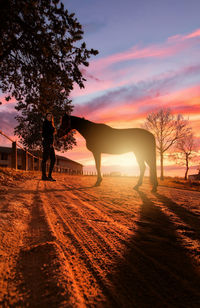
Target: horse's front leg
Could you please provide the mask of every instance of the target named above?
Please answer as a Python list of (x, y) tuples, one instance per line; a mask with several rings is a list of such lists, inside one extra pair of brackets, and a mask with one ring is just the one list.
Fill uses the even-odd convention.
[(97, 153), (93, 152), (93, 154), (95, 161), (97, 173), (97, 180), (95, 184), (95, 186), (99, 186), (100, 185), (102, 181), (101, 170), (100, 171), (101, 165), (101, 153)]

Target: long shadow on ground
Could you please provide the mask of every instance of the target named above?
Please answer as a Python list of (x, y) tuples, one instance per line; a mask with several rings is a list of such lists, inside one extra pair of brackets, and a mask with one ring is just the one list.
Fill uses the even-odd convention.
[[(142, 192), (138, 192), (143, 203), (141, 207), (140, 219), (137, 223), (138, 228), (133, 236), (126, 245), (126, 251), (124, 251), (124, 259), (119, 261), (116, 265), (115, 274), (112, 278), (114, 290), (119, 307), (185, 307), (200, 307), (200, 295), (199, 291), (200, 281), (200, 277), (194, 263), (187, 254), (185, 249), (182, 247), (177, 235), (174, 224), (170, 220), (168, 216), (157, 206)], [(173, 204), (173, 209), (171, 200), (159, 195), (160, 200), (167, 206), (171, 206), (172, 209), (177, 211), (177, 207)], [(184, 216), (188, 214), (185, 211)], [(122, 288), (126, 290), (123, 293)]]
[[(64, 289), (64, 284), (60, 277), (61, 277), (61, 271), (62, 258), (60, 254), (58, 246), (46, 220), (43, 209), (43, 203), (41, 199), (39, 188), (39, 183), (37, 189), (33, 194), (33, 201), (31, 205), (31, 211), (30, 220), (27, 232), (26, 245), (20, 252), (17, 265), (17, 272), (16, 277), (20, 282), (19, 287), (19, 291), (23, 295), (18, 300), (16, 307), (58, 307), (68, 300), (68, 296)], [(72, 307), (69, 301), (68, 307)]]
[(169, 198), (163, 195), (156, 193), (155, 195), (160, 202), (162, 203), (175, 214), (185, 223), (189, 226), (191, 231), (194, 231), (197, 239), (200, 240), (200, 217), (192, 211), (188, 210), (182, 206), (178, 205), (177, 203), (173, 201)]

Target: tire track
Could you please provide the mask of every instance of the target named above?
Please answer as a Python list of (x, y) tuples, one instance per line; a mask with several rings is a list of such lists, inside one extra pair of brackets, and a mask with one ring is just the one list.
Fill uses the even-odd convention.
[[(131, 194), (129, 197), (129, 201), (131, 198), (133, 202), (134, 199), (133, 207), (130, 206), (130, 202), (127, 201), (128, 199), (127, 195), (126, 198), (122, 199), (118, 197), (116, 202), (116, 198), (110, 199), (112, 198), (105, 198), (94, 192), (93, 190), (89, 193), (84, 190), (85, 189), (78, 188), (73, 184), (74, 185), (66, 184), (62, 184), (68, 193), (69, 192), (71, 191), (74, 195), (81, 196), (81, 199), (86, 201), (92, 201), (99, 204), (100, 205), (104, 208), (107, 215), (112, 216), (112, 213), (119, 213), (124, 216), (124, 215), (128, 215), (124, 218), (130, 218), (130, 216), (135, 218), (135, 210), (137, 216), (137, 208), (141, 206), (141, 202), (135, 203), (137, 194), (137, 192), (132, 189), (130, 189)], [(104, 201), (101, 200), (103, 199)]]
[[(115, 232), (119, 232), (120, 235), (123, 231), (123, 233), (132, 234), (134, 229), (134, 222), (138, 220), (139, 214), (139, 205), (138, 207), (134, 214), (131, 210), (129, 211), (125, 211), (125, 209), (119, 206), (116, 207), (112, 202), (106, 201), (103, 202), (98, 198), (88, 193), (80, 191), (73, 192), (73, 191), (68, 190), (67, 189), (66, 194), (70, 195), (72, 199), (74, 199), (79, 205), (83, 205), (88, 209), (89, 207), (90, 213), (93, 211), (95, 217), (97, 214), (100, 218), (100, 220), (104, 220), (110, 223), (111, 225), (116, 227)], [(124, 213), (128, 216), (121, 215), (119, 218), (116, 214), (119, 214), (117, 213)], [(113, 215), (114, 213), (114, 217), (113, 219)], [(63, 198), (63, 195), (59, 195), (62, 196)], [(122, 231), (117, 231), (120, 230)]]
[[(115, 304), (116, 308), (118, 306), (116, 302), (112, 293), (107, 286), (110, 282), (106, 280), (106, 271), (103, 271), (98, 262), (94, 262), (95, 254), (95, 250), (92, 245), (94, 245), (97, 250), (97, 244), (92, 243), (90, 234), (83, 230), (80, 224), (80, 220), (78, 220), (78, 224), (76, 226), (74, 221), (77, 221), (77, 218), (72, 216), (64, 210), (59, 201), (53, 194), (49, 197), (44, 196), (47, 211), (52, 211), (53, 209), (55, 222), (59, 217), (59, 224), (63, 228), (54, 227), (54, 231), (56, 235), (59, 239), (59, 243), (65, 255), (67, 260), (70, 260), (68, 266), (70, 266), (70, 272), (72, 272), (74, 276), (74, 281), (77, 283), (79, 296), (81, 295), (85, 302), (89, 305), (91, 296), (93, 301), (95, 297), (98, 302), (104, 302), (104, 305), (110, 301)], [(88, 290), (89, 290), (95, 293), (88, 295)], [(87, 278), (87, 282), (83, 282), (83, 277)], [(49, 220), (52, 220), (52, 212), (51, 212)], [(102, 261), (99, 257), (97, 261)], [(106, 303), (105, 298), (104, 293), (106, 296)]]
[(67, 306), (74, 307), (70, 292), (67, 290), (67, 286), (71, 283), (65, 278), (66, 269), (64, 265), (65, 259), (59, 246), (57, 245), (55, 236), (48, 222), (44, 209), (44, 205), (41, 196), (41, 192), (44, 186), (41, 181), (35, 181), (32, 185), (33, 196), (32, 200), (30, 217), (26, 235), (24, 239), (23, 246), (19, 253), (16, 269), (17, 268), (16, 278), (18, 281), (18, 291), (23, 295), (19, 297), (16, 304), (21, 307), (31, 306), (32, 307), (39, 307), (43, 306), (60, 307), (65, 306), (65, 303), (71, 303)]

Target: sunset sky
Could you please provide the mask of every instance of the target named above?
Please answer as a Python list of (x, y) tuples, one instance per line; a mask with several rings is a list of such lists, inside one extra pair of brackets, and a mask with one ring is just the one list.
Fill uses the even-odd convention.
[[(74, 12), (79, 22), (83, 25), (84, 39), (88, 48), (99, 49), (99, 55), (91, 58), (89, 69), (84, 67), (83, 72), (86, 78), (85, 89), (81, 90), (76, 86), (71, 94), (74, 110), (73, 115), (84, 117), (91, 121), (108, 124), (116, 128), (135, 127), (141, 127), (149, 113), (161, 107), (170, 107), (175, 115), (180, 113), (189, 120), (198, 143), (200, 139), (200, 22), (199, 16), (200, 8), (200, 0), (126, 0), (122, 1), (112, 0), (65, 0), (63, 2), (70, 12)], [(119, 171), (123, 174), (138, 174), (138, 169), (133, 154), (129, 153), (120, 156), (102, 155), (102, 172)], [(89, 170), (94, 171), (94, 163), (92, 155), (86, 148), (84, 139), (77, 132), (76, 137), (78, 146), (64, 155), (83, 164), (85, 171)], [(0, 106), (0, 129), (13, 136), (13, 128), (16, 124), (14, 117), (16, 113), (14, 109), (15, 103), (14, 99)], [(170, 175), (183, 175), (183, 169), (179, 170), (172, 161), (166, 161), (165, 174)], [(0, 145), (11, 146), (4, 138), (0, 137)], [(191, 169), (190, 173), (197, 172)]]

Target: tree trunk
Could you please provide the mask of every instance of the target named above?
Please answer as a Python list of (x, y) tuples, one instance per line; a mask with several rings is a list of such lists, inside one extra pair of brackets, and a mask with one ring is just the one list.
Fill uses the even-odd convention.
[(189, 168), (188, 155), (186, 152), (186, 168), (185, 175), (184, 179), (187, 180), (188, 172)]
[(188, 169), (190, 168), (186, 168), (185, 175), (184, 179), (187, 180), (188, 173)]
[(160, 179), (163, 180), (164, 180), (164, 176), (163, 163), (163, 154), (161, 151), (160, 156), (160, 166), (161, 170)]

